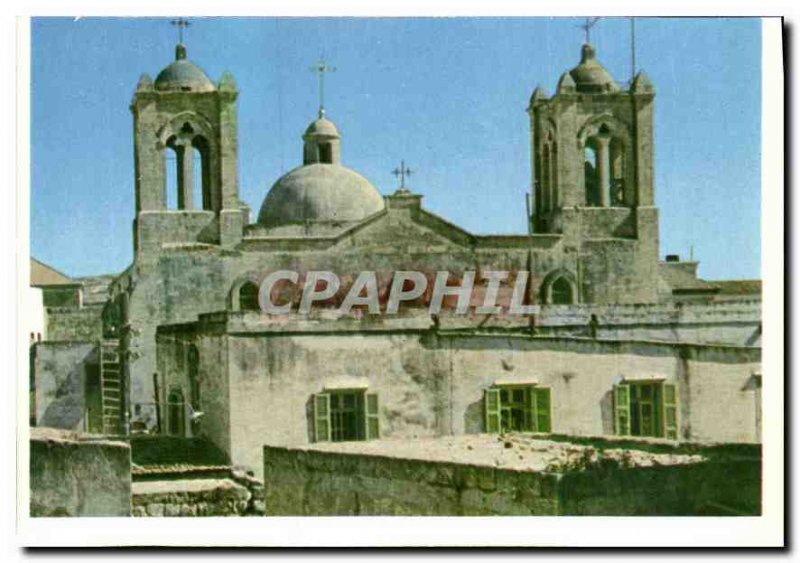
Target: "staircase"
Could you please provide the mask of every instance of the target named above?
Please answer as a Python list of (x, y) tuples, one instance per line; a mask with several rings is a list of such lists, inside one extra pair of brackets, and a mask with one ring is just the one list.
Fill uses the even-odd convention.
[(104, 339), (100, 344), (100, 378), (102, 413), (102, 434), (113, 435), (122, 434), (121, 416), (123, 407), (121, 368), (119, 349), (119, 341), (115, 339)]

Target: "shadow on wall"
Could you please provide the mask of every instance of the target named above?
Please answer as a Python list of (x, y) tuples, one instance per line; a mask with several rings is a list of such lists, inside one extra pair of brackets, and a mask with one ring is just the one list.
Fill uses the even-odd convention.
[(603, 396), (600, 402), (601, 417), (602, 423), (602, 431), (603, 435), (614, 435), (613, 393), (613, 391), (609, 389)]
[(314, 399), (313, 395), (310, 395), (307, 400), (305, 405), (306, 409), (306, 425), (308, 442), (313, 444), (315, 440), (314, 429)]
[(484, 403), (482, 399), (469, 404), (465, 410), (464, 419), (464, 434), (476, 434), (484, 432)]
[(94, 397), (94, 393), (86, 393), (92, 385), (87, 379), (90, 373), (98, 372), (96, 354), (94, 350), (73, 364), (64, 378), (58, 379), (59, 365), (53, 365), (52, 369), (42, 370), (42, 375), (49, 374), (56, 379), (52, 397), (49, 397), (49, 402), (37, 423), (38, 426), (66, 429), (83, 429), (83, 425), (86, 408)]

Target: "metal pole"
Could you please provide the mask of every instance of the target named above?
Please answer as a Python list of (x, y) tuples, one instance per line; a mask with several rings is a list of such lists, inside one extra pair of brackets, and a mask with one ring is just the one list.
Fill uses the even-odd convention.
[(631, 16), (630, 20), (631, 36), (631, 82), (635, 78), (636, 72), (636, 66), (635, 43), (635, 18)]

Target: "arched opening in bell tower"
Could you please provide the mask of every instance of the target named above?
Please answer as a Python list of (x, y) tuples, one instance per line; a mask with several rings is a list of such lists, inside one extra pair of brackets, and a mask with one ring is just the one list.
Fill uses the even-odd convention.
[(612, 206), (625, 206), (627, 202), (626, 192), (625, 171), (625, 149), (624, 144), (619, 138), (612, 138), (610, 145), (610, 177), (611, 175), (610, 188), (611, 192), (610, 199)]
[(332, 147), (330, 143), (320, 143), (318, 146), (319, 158), (319, 162), (325, 164), (332, 164), (333, 159), (332, 154)]
[(195, 208), (206, 210), (214, 210), (214, 205), (212, 200), (210, 170), (210, 153), (208, 141), (202, 135), (197, 135), (192, 140), (194, 163), (193, 187), (194, 201)]
[(165, 165), (164, 173), (166, 194), (165, 203), (167, 209), (188, 210), (200, 209), (207, 210), (214, 210), (214, 205), (211, 188), (210, 157), (210, 149), (208, 141), (201, 135), (196, 135), (190, 123), (184, 123), (179, 133), (169, 137), (162, 152)]
[(168, 143), (168, 146), (161, 151), (165, 169), (165, 209), (172, 210), (178, 209), (178, 177), (179, 173), (178, 166), (178, 156), (174, 146)]
[(592, 207), (600, 206), (599, 182), (597, 167), (597, 150), (591, 138), (584, 148), (584, 167), (585, 189), (585, 201), (587, 206)]

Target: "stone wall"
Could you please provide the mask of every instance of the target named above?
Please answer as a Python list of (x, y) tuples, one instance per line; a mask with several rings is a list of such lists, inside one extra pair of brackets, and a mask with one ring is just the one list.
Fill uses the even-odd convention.
[(133, 516), (242, 516), (247, 512), (251, 495), (247, 488), (230, 479), (195, 478), (191, 479), (137, 482), (133, 484), (132, 510)]
[(46, 429), (31, 428), (30, 445), (30, 504), (31, 516), (129, 516), (131, 509), (131, 458), (129, 445), (123, 442), (90, 440), (75, 434)]
[(626, 468), (609, 464), (566, 472), (530, 471), (437, 461), (264, 446), (265, 503), (267, 516), (314, 515), (436, 515), (440, 516), (481, 515), (760, 515), (760, 458), (754, 455), (736, 460), (720, 459), (681, 465)]
[(372, 456), (298, 450), (264, 446), (265, 506), (267, 516), (388, 515), (420, 516), (427, 515), (559, 515), (559, 475), (501, 470), (495, 468)]
[(51, 341), (85, 341), (94, 342), (103, 338), (102, 305), (93, 305), (80, 308), (47, 308), (46, 319), (47, 339)]

